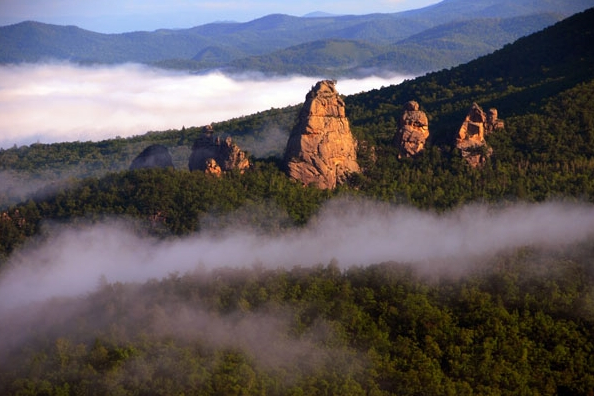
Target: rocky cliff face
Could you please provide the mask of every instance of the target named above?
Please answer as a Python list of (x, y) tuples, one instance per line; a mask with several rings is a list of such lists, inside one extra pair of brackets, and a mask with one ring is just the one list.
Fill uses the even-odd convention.
[(146, 168), (161, 168), (174, 167), (171, 156), (167, 148), (161, 145), (156, 144), (147, 147), (133, 160), (130, 166), (130, 170)]
[(460, 129), (458, 135), (456, 142), (456, 147), (461, 151), (463, 158), (467, 160), (470, 165), (474, 167), (481, 166), (492, 153), (492, 148), (488, 146), (485, 137), (490, 132), (503, 127), (503, 121), (499, 120), (497, 110), (493, 108), (489, 110), (489, 114), (486, 114), (478, 104), (474, 102)]
[(425, 113), (419, 110), (419, 104), (415, 101), (410, 101), (405, 104), (403, 114), (399, 121), (399, 127), (394, 137), (394, 143), (399, 149), (399, 157), (413, 157), (420, 153), (424, 148), (426, 140), (429, 136), (428, 119)]
[(344, 182), (348, 174), (361, 172), (356, 159), (356, 142), (351, 133), (348, 120), (345, 114), (345, 105), (335, 87), (335, 81), (325, 80), (317, 83), (307, 95), (296, 125), (292, 131), (286, 147), (284, 160), (287, 168), (288, 175), (304, 184), (331, 189)]
[(238, 170), (242, 172), (250, 167), (249, 161), (245, 152), (243, 151), (233, 142), (231, 136), (225, 139), (213, 138), (213, 129), (209, 126), (204, 129), (203, 134), (193, 145), (191, 154), (189, 160), (189, 169), (192, 171), (197, 170), (204, 171), (211, 174), (219, 175), (226, 171), (234, 170)]

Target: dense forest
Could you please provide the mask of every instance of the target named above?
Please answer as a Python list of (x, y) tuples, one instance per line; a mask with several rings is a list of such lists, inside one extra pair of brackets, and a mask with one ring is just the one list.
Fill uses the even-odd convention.
[(592, 245), (576, 248), (573, 253), (543, 260), (539, 252), (528, 249), (493, 259), (463, 278), (430, 278), (396, 262), (341, 270), (331, 263), (313, 268), (274, 269), (250, 268), (179, 274), (141, 284), (105, 283), (95, 292), (81, 298), (49, 302), (28, 311), (4, 316), (3, 349), (28, 339), (18, 350), (2, 351), (0, 386), (2, 394), (36, 395), (103, 394), (282, 395), (591, 395), (594, 388), (594, 324)]
[[(0, 393), (5, 394), (292, 394), (397, 394), (401, 395), (452, 394), (594, 395), (594, 295), (593, 236), (581, 241), (555, 250), (527, 246), (474, 260), (463, 273), (423, 268), (402, 262), (362, 262), (346, 269), (336, 262), (302, 263), (290, 268), (268, 268), (250, 262), (229, 264), (229, 268), (190, 271), (144, 282), (112, 282), (100, 279), (95, 290), (83, 296), (56, 298), (13, 311), (0, 307)], [(358, 158), (363, 171), (333, 191), (304, 187), (286, 177), (279, 159), (300, 106), (274, 109), (212, 125), (217, 134), (229, 135), (252, 155), (253, 168), (243, 173), (230, 172), (220, 178), (186, 170), (191, 143), (203, 132), (201, 126), (152, 133), (128, 139), (24, 146), (0, 151), (3, 187), (0, 193), (0, 280), (30, 251), (50, 240), (52, 227), (66, 225), (83, 229), (115, 217), (129, 219), (133, 232), (158, 244), (218, 229), (247, 228), (260, 235), (282, 235), (314, 221), (321, 207), (334, 197), (354, 197), (443, 214), (474, 202), (507, 205), (555, 200), (594, 203), (594, 51), (591, 9), (464, 65), (372, 91), (344, 97), (349, 121), (359, 144)], [(470, 168), (454, 147), (453, 140), (472, 102), (498, 109), (506, 127), (486, 137), (494, 153), (481, 168)], [(399, 159), (392, 141), (404, 102), (416, 99), (429, 118), (430, 142), (420, 157)], [(126, 170), (139, 151), (155, 142), (169, 147), (176, 169)], [(40, 189), (23, 188), (39, 181)]]

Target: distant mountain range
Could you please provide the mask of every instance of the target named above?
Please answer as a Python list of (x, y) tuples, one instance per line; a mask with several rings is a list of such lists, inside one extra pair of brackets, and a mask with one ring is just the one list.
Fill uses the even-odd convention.
[(491, 52), (521, 37), (544, 28), (568, 16), (594, 5), (593, 0), (548, 0), (535, 2), (531, 0), (445, 0), (435, 5), (405, 12), (356, 16), (312, 13), (302, 17), (274, 14), (245, 23), (229, 22), (212, 23), (188, 29), (163, 29), (150, 32), (134, 32), (119, 34), (102, 34), (81, 29), (74, 26), (58, 26), (29, 21), (0, 28), (0, 63), (36, 62), (54, 60), (63, 60), (82, 63), (112, 63), (137, 62), (164, 67), (204, 72), (214, 68), (235, 71), (257, 71), (285, 74), (295, 73), (333, 77), (363, 73), (382, 71), (418, 74), (453, 66)]

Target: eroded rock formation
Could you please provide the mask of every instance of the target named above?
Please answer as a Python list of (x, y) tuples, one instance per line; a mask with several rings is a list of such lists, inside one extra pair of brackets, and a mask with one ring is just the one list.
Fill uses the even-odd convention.
[(219, 175), (226, 171), (237, 170), (242, 172), (250, 167), (249, 159), (244, 151), (243, 151), (233, 142), (231, 136), (224, 139), (218, 137), (214, 138), (212, 127), (208, 126), (204, 128), (203, 134), (194, 142), (188, 164), (191, 171), (199, 170), (215, 175)]
[(146, 147), (133, 161), (130, 166), (130, 170), (149, 168), (161, 168), (174, 167), (171, 156), (167, 148), (162, 145), (157, 144)]
[(425, 113), (419, 110), (419, 104), (415, 101), (410, 101), (405, 104), (403, 114), (399, 121), (398, 129), (394, 137), (394, 143), (399, 149), (399, 157), (413, 157), (420, 153), (424, 148), (426, 140), (429, 136), (428, 119)]
[(222, 175), (222, 170), (214, 158), (208, 158), (205, 162), (205, 168), (204, 170), (206, 174), (209, 174), (218, 177)]
[(487, 119), (485, 125), (485, 131), (487, 134), (494, 131), (495, 130), (504, 128), (504, 121), (499, 119), (498, 116), (498, 112), (496, 108), (490, 108), (487, 114)]
[(497, 110), (491, 107), (488, 116), (477, 103), (474, 102), (460, 129), (458, 135), (456, 142), (456, 147), (461, 151), (463, 158), (467, 160), (470, 165), (474, 167), (481, 165), (492, 153), (492, 148), (488, 146), (485, 137), (490, 132), (503, 127), (503, 121), (499, 120)]
[(336, 81), (324, 80), (318, 82), (308, 93), (297, 122), (290, 135), (285, 152), (284, 160), (287, 167), (288, 175), (304, 184), (331, 189), (344, 182), (349, 173), (361, 172), (356, 157), (356, 142), (351, 133), (348, 120), (345, 114), (345, 105), (335, 87)]

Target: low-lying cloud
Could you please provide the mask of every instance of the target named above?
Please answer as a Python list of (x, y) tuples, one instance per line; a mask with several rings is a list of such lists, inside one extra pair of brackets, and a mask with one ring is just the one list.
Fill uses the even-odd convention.
[[(204, 125), (273, 108), (279, 108), (303, 102), (306, 94), (319, 78), (302, 76), (267, 78), (259, 74), (228, 76), (218, 72), (201, 75), (194, 75), (184, 72), (170, 71), (134, 64), (111, 66), (79, 66), (67, 63), (0, 66), (0, 115), (0, 148), (8, 148), (16, 145), (65, 141), (96, 141), (120, 136), (125, 137), (142, 134), (146, 132)], [(351, 94), (402, 82), (404, 76), (368, 77), (360, 79), (339, 81), (338, 89), (341, 94)]]
[(591, 238), (594, 234), (594, 206), (553, 202), (538, 204), (518, 204), (504, 208), (482, 205), (471, 205), (443, 214), (352, 199), (341, 199), (330, 202), (306, 227), (275, 235), (266, 235), (245, 230), (229, 229), (214, 233), (205, 232), (173, 241), (161, 241), (139, 237), (120, 223), (104, 224), (75, 229), (67, 227), (54, 231), (47, 240), (13, 256), (0, 274), (0, 307), (14, 307), (30, 302), (61, 296), (77, 296), (94, 290), (103, 276), (108, 282), (143, 282), (149, 279), (159, 279), (175, 272), (208, 271), (225, 267), (238, 268), (256, 265), (272, 268), (287, 268), (325, 264), (335, 260), (343, 268), (393, 261), (409, 264), (423, 270), (436, 270), (459, 273), (475, 260), (507, 250), (529, 245), (546, 248), (559, 248)]

